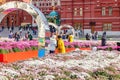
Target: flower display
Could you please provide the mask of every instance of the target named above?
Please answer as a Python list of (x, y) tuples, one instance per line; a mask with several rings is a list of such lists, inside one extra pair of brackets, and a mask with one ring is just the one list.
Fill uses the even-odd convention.
[[(37, 50), (38, 48), (38, 41), (36, 40), (32, 40), (30, 41), (21, 41), (17, 42), (9, 41), (1, 41), (0, 44), (0, 54), (4, 54), (12, 52), (18, 52), (32, 50)], [(117, 46), (116, 42), (111, 42), (113, 41), (107, 42), (106, 46), (101, 46), (101, 42), (99, 41), (83, 41), (85, 42), (81, 41), (78, 41), (70, 43), (71, 42), (64, 41), (66, 49), (67, 48), (86, 48), (97, 47), (98, 50), (111, 50), (109, 51), (114, 50), (118, 49), (117, 48)], [(46, 40), (46, 44), (49, 44), (49, 40)]]
[[(114, 80), (120, 80), (120, 65), (120, 52), (118, 51), (105, 51), (101, 50), (97, 51), (85, 51), (78, 50), (71, 52), (68, 54), (63, 54), (65, 55), (59, 54), (55, 54), (51, 55), (46, 53), (44, 58), (32, 58), (27, 60), (14, 62), (15, 63), (7, 63), (9, 64), (0, 63), (0, 79), (9, 80), (97, 80), (95, 79), (103, 80), (108, 80), (108, 78), (112, 78)], [(103, 78), (104, 76), (104, 79)]]
[(101, 46), (101, 42), (97, 41), (83, 41), (85, 42), (81, 41), (83, 42), (78, 41), (70, 43), (70, 42), (65, 41), (64, 44), (65, 42), (65, 47), (68, 48), (88, 48), (97, 47), (98, 50), (116, 50), (117, 49), (117, 45), (116, 42), (111, 42), (113, 41), (107, 42), (106, 46)]
[(33, 40), (31, 41), (18, 41), (20, 42), (7, 41), (3, 42), (5, 41), (1, 42), (0, 43), (0, 54), (4, 54), (12, 52), (17, 52), (31, 50), (37, 50), (38, 48), (38, 41), (37, 40)]

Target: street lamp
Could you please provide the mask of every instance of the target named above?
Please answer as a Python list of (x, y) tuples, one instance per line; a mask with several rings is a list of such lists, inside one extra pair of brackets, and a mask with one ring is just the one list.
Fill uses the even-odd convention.
[(91, 10), (92, 6), (91, 8), (92, 5), (91, 0), (90, 1), (90, 20), (89, 24), (91, 28), (91, 33), (94, 33), (94, 30), (96, 23), (97, 22), (93, 21), (92, 16), (92, 11), (91, 13), (92, 9)]
[(84, 34), (84, 18), (85, 16), (84, 11), (85, 7), (84, 9), (85, 5), (84, 7), (85, 0), (83, 0), (83, 36)]
[(12, 15), (12, 28), (13, 26), (14, 18), (13, 20), (14, 17)]

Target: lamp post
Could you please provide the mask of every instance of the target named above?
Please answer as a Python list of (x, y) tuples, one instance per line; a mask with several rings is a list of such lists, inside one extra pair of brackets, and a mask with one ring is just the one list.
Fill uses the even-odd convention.
[(92, 20), (91, 9), (91, 0), (90, 1), (90, 23), (91, 33), (93, 33), (93, 31)]
[(93, 21), (92, 16), (92, 11), (91, 13), (92, 9), (91, 10), (92, 6), (91, 8), (92, 5), (91, 0), (90, 1), (90, 20), (89, 24), (91, 29), (91, 33), (94, 33), (94, 28), (96, 24), (97, 23)]
[(7, 28), (9, 25), (8, 26), (9, 22), (9, 18), (7, 16), (6, 20), (6, 24)]
[(74, 10), (73, 12), (74, 9), (73, 4), (73, 0), (72, 1), (72, 27), (73, 25), (73, 18), (74, 12), (73, 14)]
[(84, 15), (84, 8), (85, 10), (84, 5), (85, 1), (83, 0), (83, 36), (84, 34), (84, 19), (85, 15), (84, 17), (85, 13)]
[(12, 15), (12, 26), (13, 28), (14, 18), (13, 20), (14, 17)]

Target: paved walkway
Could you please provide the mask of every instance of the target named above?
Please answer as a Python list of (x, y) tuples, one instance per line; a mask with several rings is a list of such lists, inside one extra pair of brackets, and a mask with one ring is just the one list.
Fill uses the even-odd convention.
[[(9, 32), (7, 28), (5, 28), (4, 31), (2, 31), (0, 32), (0, 36), (4, 38), (8, 38), (9, 33), (10, 35), (10, 30)], [(19, 28), (17, 27), (15, 27), (13, 33), (18, 32), (19, 32)], [(30, 30), (29, 32), (33, 35), (34, 38), (37, 38), (38, 36), (38, 34), (34, 35), (32, 34), (34, 33)], [(23, 29), (22, 34), (22, 38), (24, 36), (26, 32), (27, 32), (29, 31), (25, 31)], [(1, 29), (0, 28), (0, 30), (1, 30)]]

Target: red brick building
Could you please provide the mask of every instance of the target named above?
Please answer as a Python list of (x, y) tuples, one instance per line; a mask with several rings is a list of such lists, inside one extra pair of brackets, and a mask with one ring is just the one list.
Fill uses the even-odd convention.
[(120, 31), (120, 0), (61, 0), (61, 20), (62, 24), (67, 23), (73, 25), (75, 28), (90, 29), (93, 31), (91, 32), (98, 31), (104, 31), (102, 30), (111, 31)]
[[(52, 10), (52, 6), (56, 6), (56, 11), (60, 14), (61, 18), (61, 24), (69, 24), (73, 26), (77, 29), (83, 29), (85, 31), (92, 31), (90, 32), (99, 31), (106, 31), (111, 32), (111, 31), (115, 32), (120, 31), (120, 0), (32, 0), (32, 4), (33, 4), (38, 8), (46, 15), (48, 15)], [(13, 21), (13, 25), (16, 26), (22, 25), (20, 24), (22, 23), (30, 23), (34, 25), (36, 25), (34, 21), (31, 16), (27, 13), (21, 10), (18, 10), (8, 14), (4, 19), (2, 22), (2, 24), (11, 26)], [(12, 20), (13, 18), (14, 16), (14, 20)]]
[[(31, 25), (36, 26), (36, 24), (34, 20), (31, 15), (30, 15), (26, 12), (22, 10), (18, 10), (14, 11), (8, 14), (7, 15), (2, 21), (0, 25), (3, 26), (1, 25), (8, 26), (13, 26), (11, 25), (15, 26), (24, 25), (22, 24), (28, 23), (33, 24)], [(56, 9), (59, 13), (60, 11), (60, 0), (33, 0), (29, 2), (28, 0), (16, 0), (19, 1), (25, 1), (31, 3), (41, 10), (45, 15), (47, 15), (52, 11), (52, 7), (55, 6), (56, 6)], [(15, 0), (1, 0), (0, 3), (0, 5), (4, 4), (4, 3), (12, 1), (17, 1)]]
[[(18, 9), (19, 10), (16, 10), (12, 12), (9, 13), (8, 11), (7, 16), (5, 16), (0, 25), (1, 26), (6, 26), (4, 27), (11, 26), (9, 27), (13, 26), (16, 27), (21, 25), (23, 23), (32, 23), (32, 17), (26, 12), (22, 10)], [(13, 1), (17, 1), (15, 0), (2, 0), (2, 2), (5, 2), (3, 3), (0, 3), (0, 5), (1, 5), (5, 3), (8, 2)], [(20, 1), (24, 1), (22, 0), (17, 0)], [(6, 10), (6, 12), (7, 12), (7, 11)]]

